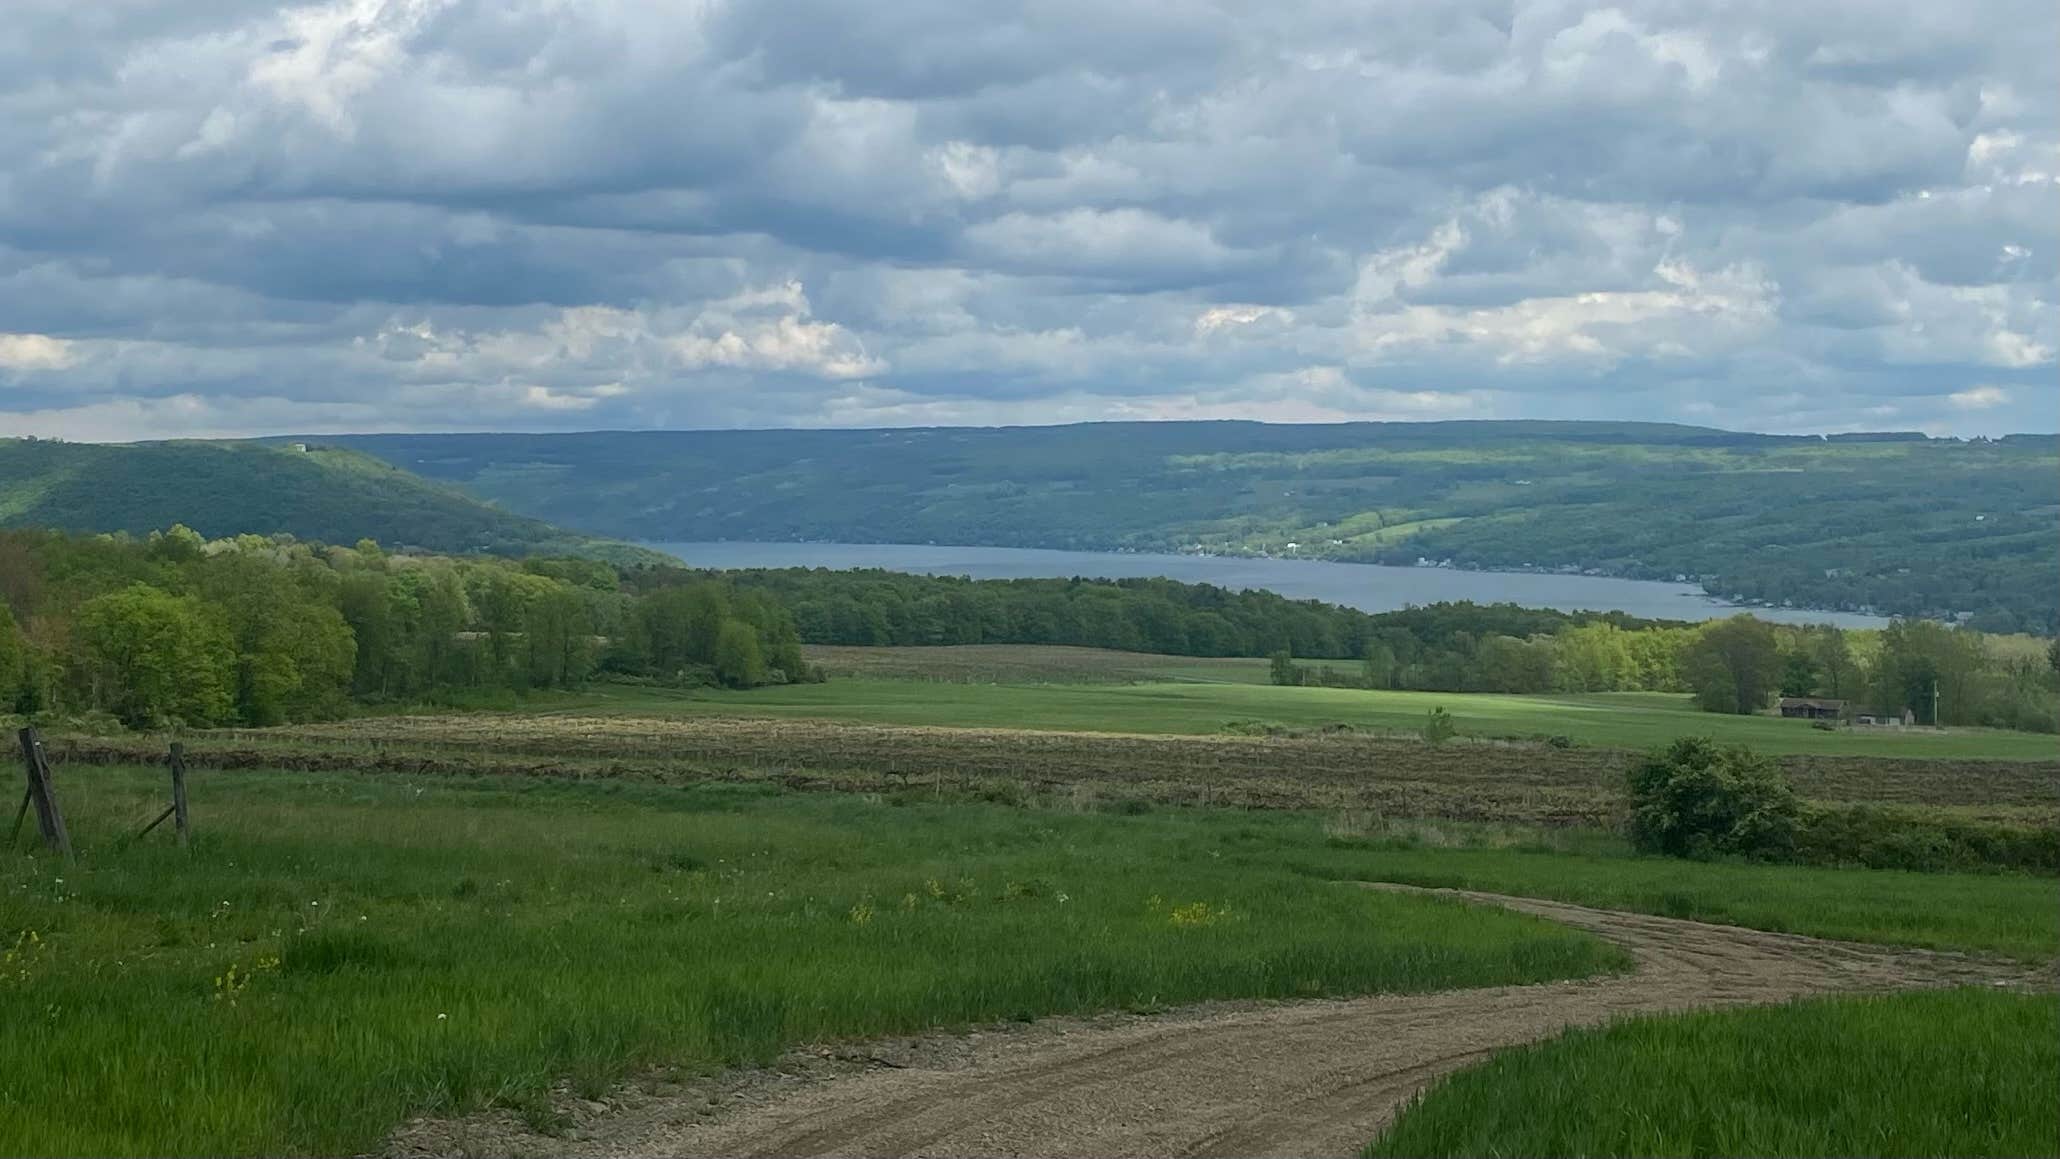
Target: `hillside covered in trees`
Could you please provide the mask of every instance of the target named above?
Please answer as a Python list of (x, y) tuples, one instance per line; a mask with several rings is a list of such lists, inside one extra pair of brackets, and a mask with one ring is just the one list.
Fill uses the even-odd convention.
[(1279, 425), (1239, 422), (1123, 423), (1021, 428), (353, 436), (332, 439), (526, 514), (601, 534), (648, 541), (738, 539), (935, 543), (1107, 550), (1202, 550), (1409, 564), (1422, 557), (1478, 568), (1586, 569), (1635, 578), (1693, 577), (1722, 597), (1912, 616), (1966, 616), (1985, 630), (2060, 631), (2060, 438), (2048, 435), (1965, 441), (1915, 435), (1772, 436), (1661, 424), (1528, 421)]
[(434, 483), (363, 453), (330, 446), (186, 441), (116, 445), (0, 438), (0, 526), (141, 535), (181, 523), (209, 537), (286, 532), (303, 539), (345, 544), (367, 538), (393, 547), (441, 552), (513, 555), (572, 554), (629, 561), (650, 557), (641, 549), (558, 528), (533, 517), (508, 513), (444, 484)]

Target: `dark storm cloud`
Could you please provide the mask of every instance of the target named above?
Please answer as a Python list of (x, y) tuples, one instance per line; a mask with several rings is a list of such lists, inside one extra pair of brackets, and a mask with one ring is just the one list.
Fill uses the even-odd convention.
[(1736, 5), (1406, 2), (1044, 4), (403, 0), (203, 4), (22, 0), (0, 45), (0, 429), (110, 438), (274, 430), (1025, 422), (1105, 417), (1634, 417), (1764, 429), (2052, 429), (2060, 243), (2060, 144), (2050, 3)]

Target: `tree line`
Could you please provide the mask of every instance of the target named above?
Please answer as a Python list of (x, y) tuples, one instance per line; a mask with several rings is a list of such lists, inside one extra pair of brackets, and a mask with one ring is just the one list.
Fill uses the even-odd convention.
[(339, 715), (355, 703), (428, 701), (464, 692), (572, 688), (600, 674), (737, 687), (813, 678), (791, 616), (769, 593), (738, 590), (705, 575), (645, 592), (625, 587), (615, 566), (582, 558), (507, 559), (390, 554), (368, 539), (348, 547), (253, 535), (211, 540), (178, 525), (142, 539), (120, 535), (74, 536), (48, 531), (0, 532), (0, 712), (73, 714), (106, 712), (130, 727), (264, 725)]
[[(1375, 613), (1267, 592), (1149, 578), (977, 580), (873, 570), (771, 569), (722, 573), (741, 589), (769, 593), (791, 609), (804, 642), (841, 645), (1064, 644), (1194, 656), (1272, 656), (1279, 682), (1431, 691), (1524, 693), (1634, 691), (1693, 693), (1703, 709), (1721, 712), (1761, 712), (1781, 695), (1846, 699), (1855, 712), (1912, 710), (1918, 722), (2060, 731), (2055, 645), (1919, 620), (1892, 621), (1888, 629), (1859, 631), (1774, 624), (1746, 615), (1704, 624), (1639, 618), (1618, 612), (1572, 612), (1460, 601)], [(625, 583), (666, 583), (703, 573), (664, 569), (625, 571)]]
[(1529, 635), (1484, 630), (1491, 620), (1465, 605), (1444, 605), (1395, 614), (1416, 624), (1416, 632), (1397, 625), (1378, 628), (1357, 666), (1307, 666), (1285, 649), (1272, 654), (1271, 676), (1275, 683), (1471, 692), (1527, 693), (1621, 691), (1687, 692), (1706, 711), (1743, 714), (1766, 710), (1781, 696), (1847, 701), (1848, 715), (1869, 712), (1894, 716), (1907, 709), (1919, 724), (1968, 725), (2060, 732), (2060, 642), (1995, 636), (1924, 620), (1895, 620), (1882, 630), (1849, 631), (1832, 626), (1782, 626), (1745, 615), (1699, 625), (1627, 625), (1609, 621), (1573, 622)]
[(0, 711), (111, 714), (131, 726), (266, 724), (336, 715), (356, 704), (434, 701), (463, 693), (576, 687), (596, 676), (739, 687), (817, 679), (800, 645), (1064, 644), (1196, 656), (1273, 656), (1276, 681), (1460, 692), (1689, 691), (1709, 711), (1759, 712), (1778, 695), (1837, 697), (1858, 711), (1913, 712), (1918, 721), (2060, 731), (2060, 646), (1910, 620), (1869, 632), (1769, 624), (1746, 615), (1705, 625), (1500, 604), (1445, 603), (1378, 614), (1275, 594), (1156, 579), (976, 580), (885, 572), (794, 569), (724, 572), (568, 558), (501, 559), (389, 553), (368, 540), (344, 548), (278, 535), (208, 540), (179, 526), (144, 538), (0, 531)]
[[(1595, 622), (1640, 629), (1664, 623), (1614, 613), (1562, 612), (1509, 605), (1446, 604), (1381, 614), (1259, 590), (1239, 590), (1158, 578), (973, 580), (964, 577), (914, 575), (882, 570), (764, 569), (724, 572), (740, 589), (767, 592), (791, 609), (804, 642), (846, 645), (1058, 644), (1166, 654), (1218, 657), (1260, 657), (1285, 648), (1298, 657), (1358, 660), (1370, 644), (1398, 632), (1427, 640), (1445, 639), (1459, 631), (1527, 636)], [(667, 582), (668, 569), (626, 571), (625, 583)]]

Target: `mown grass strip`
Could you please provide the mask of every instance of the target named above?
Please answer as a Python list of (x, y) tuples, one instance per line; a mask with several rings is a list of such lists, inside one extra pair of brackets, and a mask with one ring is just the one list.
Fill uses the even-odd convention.
[(1571, 1031), (1546, 1043), (1507, 1052), (1432, 1089), (1364, 1152), (1371, 1157), (1562, 1155), (1607, 1156), (1779, 1155), (1784, 1156), (2023, 1156), (2060, 1154), (2060, 1115), (2055, 1114), (2054, 1083), (2060, 1072), (2060, 997), (1974, 990), (1815, 999), (1775, 1007), (1656, 1016)]

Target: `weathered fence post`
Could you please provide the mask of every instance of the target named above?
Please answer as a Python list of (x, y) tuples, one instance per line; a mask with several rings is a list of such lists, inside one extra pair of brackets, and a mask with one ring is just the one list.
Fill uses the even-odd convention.
[(186, 771), (183, 742), (171, 742), (168, 759), (172, 784), (174, 819), (178, 844), (183, 848), (189, 847), (190, 829), (186, 789)]
[(35, 809), (41, 834), (46, 846), (68, 858), (72, 855), (72, 848), (51, 786), (49, 768), (40, 737), (35, 727), (25, 727), (19, 730), (18, 737), (22, 750), (28, 784), (28, 799)]
[(184, 745), (178, 741), (170, 744), (167, 761), (172, 780), (172, 803), (138, 833), (136, 839), (146, 836), (167, 819), (174, 819), (178, 843), (182, 849), (188, 847), (190, 838), (185, 783)]

